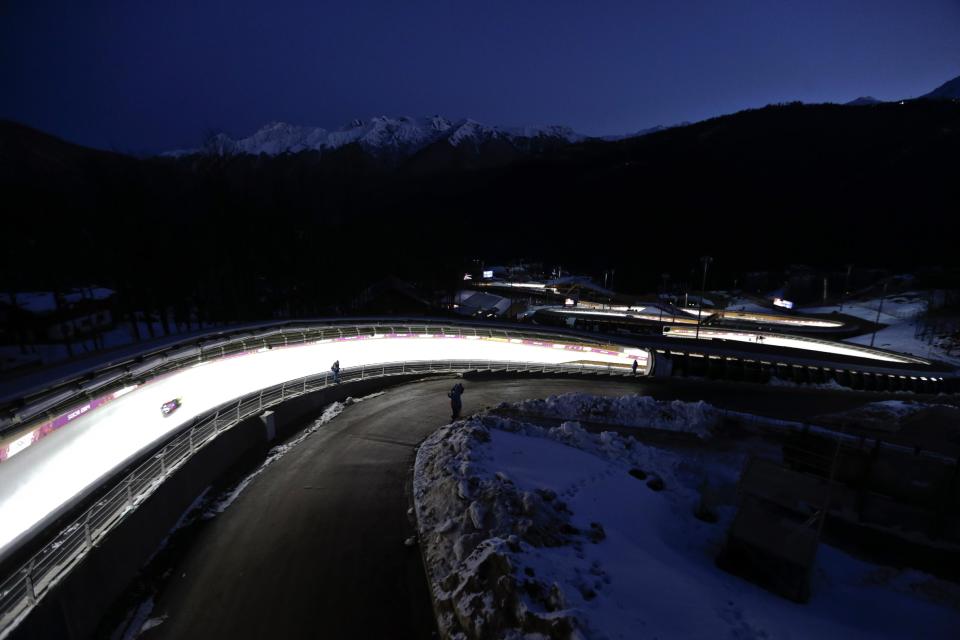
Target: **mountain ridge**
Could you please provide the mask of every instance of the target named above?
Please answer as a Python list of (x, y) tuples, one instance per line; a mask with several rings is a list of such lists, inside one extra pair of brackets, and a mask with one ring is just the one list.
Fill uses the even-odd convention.
[(336, 130), (291, 124), (277, 121), (266, 124), (249, 136), (235, 139), (223, 133), (212, 136), (199, 148), (166, 152), (162, 156), (175, 157), (199, 154), (224, 156), (238, 154), (275, 156), (286, 153), (298, 153), (306, 151), (326, 152), (353, 144), (359, 145), (363, 150), (376, 156), (408, 156), (439, 142), (445, 142), (454, 147), (469, 145), (477, 147), (494, 140), (505, 141), (521, 147), (530, 139), (541, 139), (564, 143), (580, 142), (591, 138), (562, 125), (507, 127), (488, 125), (468, 118), (452, 121), (438, 115), (421, 118), (378, 116), (365, 120), (356, 119), (346, 126)]
[(928, 99), (960, 100), (960, 75), (950, 80), (949, 80), (930, 92), (921, 96), (921, 98)]

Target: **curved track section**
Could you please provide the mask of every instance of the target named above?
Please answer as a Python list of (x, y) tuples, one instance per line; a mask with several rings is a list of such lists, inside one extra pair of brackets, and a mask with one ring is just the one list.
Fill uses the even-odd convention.
[[(5, 637), (85, 554), (187, 459), (225, 430), (273, 405), (338, 383), (327, 369), (333, 360), (341, 361), (343, 380), (444, 371), (516, 370), (631, 375), (633, 362), (639, 363), (638, 375), (651, 372), (653, 356), (646, 350), (554, 336), (541, 338), (482, 335), (456, 327), (433, 327), (431, 332), (377, 333), (316, 340), (283, 347), (268, 345), (211, 360), (201, 360), (112, 393), (106, 402), (93, 402), (69, 413), (68, 428), (33, 432), (31, 443), (0, 464), (0, 532), (7, 552), (48, 526), (53, 518), (80, 502), (90, 490), (113, 479), (113, 488), (19, 569), (0, 583), (0, 638)], [(156, 452), (121, 481), (114, 480), (120, 470), (152, 450)], [(174, 396), (181, 406), (168, 416), (159, 409)]]
[[(577, 365), (600, 369), (614, 366), (627, 374), (634, 360), (639, 361), (641, 374), (648, 372), (651, 360), (647, 351), (625, 347), (618, 349), (610, 345), (437, 333), (376, 333), (357, 337), (326, 339), (294, 346), (258, 349), (173, 371), (130, 389), (85, 411), (75, 409), (67, 427), (48, 432), (33, 431), (19, 437), (13, 452), (0, 466), (0, 553), (17, 539), (129, 461), (212, 410), (232, 400), (284, 382), (327, 373), (334, 360), (349, 369), (399, 363), (412, 364), (445, 360), (479, 363), (522, 363), (542, 365)], [(181, 405), (174, 413), (164, 416), (160, 407), (176, 398)]]
[[(445, 396), (450, 380), (429, 380), (393, 387), (379, 396), (350, 407), (257, 476), (229, 508), (203, 526), (159, 590), (151, 616), (164, 616), (165, 622), (142, 635), (143, 640), (161, 640), (192, 637), (214, 640), (266, 638), (429, 638), (436, 632), (429, 590), (417, 547), (405, 547), (402, 540), (417, 533), (408, 515), (409, 485), (416, 446), (438, 427), (449, 422), (449, 409)], [(499, 379), (468, 382), (464, 402), (465, 416), (485, 406), (573, 391), (619, 396), (644, 388), (640, 381), (609, 379)]]

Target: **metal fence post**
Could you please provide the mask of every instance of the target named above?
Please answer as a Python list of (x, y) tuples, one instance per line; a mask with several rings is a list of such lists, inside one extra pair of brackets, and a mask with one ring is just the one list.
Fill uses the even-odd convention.
[(90, 510), (85, 512), (84, 521), (84, 535), (88, 551), (93, 548), (93, 542), (91, 529), (90, 524)]
[(35, 560), (31, 559), (30, 563), (24, 570), (24, 577), (26, 593), (28, 602), (31, 606), (35, 605), (37, 600), (34, 585), (33, 576), (32, 574)]

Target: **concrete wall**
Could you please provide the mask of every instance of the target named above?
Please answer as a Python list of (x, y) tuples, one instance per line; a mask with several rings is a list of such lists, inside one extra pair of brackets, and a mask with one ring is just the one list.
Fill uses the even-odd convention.
[[(180, 517), (201, 493), (243, 456), (270, 449), (264, 421), (257, 415), (224, 432), (189, 459), (145, 501), (95, 546), (93, 550), (48, 593), (9, 637), (16, 640), (59, 639), (79, 640), (92, 635), (106, 612), (128, 588), (143, 565), (151, 558)], [(387, 387), (425, 377), (421, 374), (349, 382), (293, 399), (272, 408), (277, 438), (284, 438), (304, 427), (304, 422), (317, 416), (326, 405), (350, 396), (359, 397)]]

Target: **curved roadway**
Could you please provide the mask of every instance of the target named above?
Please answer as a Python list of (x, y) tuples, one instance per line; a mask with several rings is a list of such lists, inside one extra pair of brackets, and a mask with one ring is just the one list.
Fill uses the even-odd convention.
[[(172, 570), (170, 581), (158, 599), (152, 615), (169, 617), (141, 638), (194, 638), (212, 639), (255, 638), (430, 638), (435, 626), (425, 577), (417, 547), (405, 547), (404, 540), (415, 532), (408, 515), (408, 485), (417, 444), (438, 427), (449, 422), (448, 378), (404, 385), (349, 408), (259, 475), (230, 507), (202, 530), (182, 562)], [(497, 403), (578, 390), (613, 395), (638, 392), (637, 383), (561, 380), (465, 382), (464, 415)]]
[[(450, 378), (403, 385), (349, 408), (255, 478), (231, 507), (201, 528), (159, 592), (152, 616), (167, 616), (163, 623), (140, 636), (149, 640), (191, 637), (214, 639), (243, 638), (430, 638), (435, 626), (419, 552), (402, 544), (415, 530), (407, 515), (411, 471), (416, 445), (437, 427), (449, 422), (449, 405), (445, 395)], [(809, 390), (759, 389), (751, 387), (664, 384), (640, 379), (633, 381), (558, 379), (467, 380), (463, 415), (499, 403), (574, 391), (611, 395), (644, 393), (660, 399), (706, 400), (722, 407), (803, 419), (822, 412), (848, 409), (873, 399), (860, 394), (830, 394)]]

